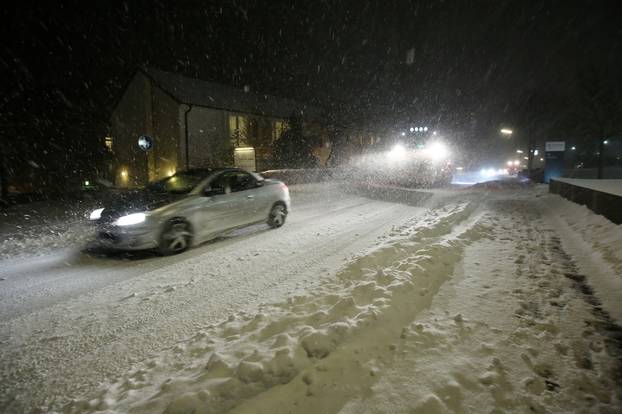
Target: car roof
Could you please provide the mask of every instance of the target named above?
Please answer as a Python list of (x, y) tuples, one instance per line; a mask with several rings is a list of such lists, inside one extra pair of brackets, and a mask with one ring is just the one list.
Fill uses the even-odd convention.
[(233, 170), (238, 171), (242, 171), (238, 168), (234, 167), (220, 167), (214, 168), (207, 167), (203, 168), (192, 168), (190, 169), (177, 171), (176, 174), (202, 175), (206, 177), (212, 174), (217, 172)]

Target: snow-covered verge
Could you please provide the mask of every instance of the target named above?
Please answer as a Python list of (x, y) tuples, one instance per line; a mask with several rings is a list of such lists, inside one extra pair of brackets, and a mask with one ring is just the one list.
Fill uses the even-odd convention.
[(326, 278), (312, 293), (292, 297), (286, 302), (263, 305), (257, 314), (240, 313), (219, 324), (198, 330), (195, 335), (167, 350), (138, 363), (127, 375), (102, 385), (99, 391), (65, 405), (63, 412), (150, 413), (233, 413), (402, 412), (428, 413), (455, 412), (559, 412), (578, 411), (619, 412), (622, 407), (621, 331), (591, 291), (588, 279), (563, 247), (562, 238), (539, 204), (530, 200), (535, 191), (491, 193), (482, 192), (477, 200), (448, 204), (393, 230), (374, 251), (351, 260), (334, 277)]

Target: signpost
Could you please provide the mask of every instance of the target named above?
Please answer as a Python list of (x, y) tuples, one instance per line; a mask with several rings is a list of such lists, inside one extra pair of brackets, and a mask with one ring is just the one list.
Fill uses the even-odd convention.
[(138, 140), (138, 145), (143, 151), (147, 151), (151, 149), (153, 146), (154, 141), (153, 138), (147, 135), (141, 135)]
[(156, 171), (155, 156), (152, 150), (154, 145), (154, 140), (151, 136), (147, 135), (141, 135), (138, 139), (138, 145), (141, 150), (145, 152), (147, 167), (147, 175), (146, 180), (149, 181), (155, 180), (157, 178)]

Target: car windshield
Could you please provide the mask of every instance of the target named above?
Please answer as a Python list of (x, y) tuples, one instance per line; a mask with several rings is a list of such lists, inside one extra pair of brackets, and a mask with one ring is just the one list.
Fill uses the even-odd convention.
[(201, 173), (197, 172), (181, 172), (171, 176), (148, 184), (146, 187), (149, 191), (155, 192), (177, 194), (187, 194), (201, 182), (208, 175), (204, 172)]

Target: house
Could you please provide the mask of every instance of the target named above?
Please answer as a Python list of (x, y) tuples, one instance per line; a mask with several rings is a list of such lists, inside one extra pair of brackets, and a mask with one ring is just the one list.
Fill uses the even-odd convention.
[[(126, 187), (138, 186), (150, 181), (172, 175), (175, 171), (198, 167), (234, 165), (254, 172), (272, 168), (270, 146), (287, 129), (287, 119), (293, 114), (302, 115), (310, 124), (320, 125), (323, 117), (322, 111), (295, 101), (251, 92), (216, 83), (191, 78), (149, 67), (144, 67), (137, 70), (127, 85), (110, 118), (110, 135), (105, 138), (105, 144), (111, 157), (108, 165), (110, 178), (117, 186)], [(139, 139), (150, 149), (146, 150), (139, 145)]]

